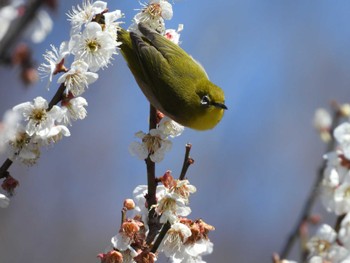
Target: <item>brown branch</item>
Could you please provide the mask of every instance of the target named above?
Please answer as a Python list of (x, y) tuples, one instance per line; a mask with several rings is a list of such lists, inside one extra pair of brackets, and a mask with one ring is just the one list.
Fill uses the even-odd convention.
[[(302, 223), (306, 221), (310, 216), (312, 207), (318, 195), (318, 189), (323, 177), (323, 174), (327, 164), (327, 160), (324, 160), (322, 165), (319, 169), (310, 193), (308, 198), (305, 203), (298, 221), (293, 230), (289, 236), (280, 254), (282, 259), (286, 259), (288, 255), (293, 246), (294, 242), (295, 242), (299, 235), (299, 230)], [(337, 127), (342, 116), (340, 109), (337, 106), (333, 115), (333, 119), (332, 126), (329, 132), (333, 132), (336, 127)], [(334, 150), (336, 143), (333, 137), (328, 144), (326, 149), (326, 153), (330, 152), (330, 151)]]
[(192, 146), (189, 142), (187, 145), (186, 143), (186, 148), (184, 160), (183, 165), (179, 178), (179, 180), (184, 180), (188, 169), (190, 165), (194, 163), (194, 160), (190, 157), (189, 156), (191, 149)]
[(10, 175), (8, 171), (9, 168), (12, 164), (13, 163), (12, 160), (8, 159), (6, 159), (2, 166), (0, 168), (0, 179), (8, 177)]
[(155, 253), (156, 253), (159, 247), (159, 246), (164, 238), (166, 234), (171, 227), (171, 224), (167, 221), (163, 226), (156, 240), (155, 241), (153, 246), (150, 252)]
[[(153, 241), (155, 237), (158, 233), (161, 226), (159, 223), (159, 218), (155, 211), (155, 206), (157, 202), (156, 195), (157, 183), (155, 173), (155, 163), (150, 159), (149, 155), (145, 161), (146, 163), (147, 173), (148, 191), (146, 197), (148, 207), (149, 211), (148, 217), (149, 233), (145, 242), (150, 245)], [(155, 108), (150, 104), (150, 117), (149, 130), (156, 128), (157, 122), (157, 112)]]

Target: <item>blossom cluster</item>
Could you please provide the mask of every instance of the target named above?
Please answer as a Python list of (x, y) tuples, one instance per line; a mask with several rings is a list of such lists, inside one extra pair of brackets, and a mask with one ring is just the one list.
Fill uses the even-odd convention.
[[(93, 3), (89, 1), (85, 1), (81, 7), (74, 8), (68, 15), (71, 22), (72, 29), (69, 41), (65, 41), (61, 43), (59, 49), (52, 45), (52, 50), (47, 51), (44, 55), (45, 63), (42, 63), (39, 69), (43, 77), (48, 77), (48, 86), (52, 83), (54, 74), (63, 73), (56, 82), (64, 89), (61, 95), (61, 106), (53, 105), (41, 97), (37, 97), (31, 102), (25, 102), (13, 107), (13, 111), (18, 113), (21, 117), (21, 122), (18, 123), (17, 131), (9, 141), (12, 151), (10, 155), (11, 160), (18, 159), (24, 163), (28, 164), (32, 164), (36, 162), (40, 155), (40, 147), (46, 145), (56, 142), (64, 136), (69, 136), (70, 132), (67, 126), (72, 124), (72, 121), (85, 118), (87, 114), (86, 107), (88, 103), (81, 95), (86, 91), (87, 87), (98, 79), (97, 71), (102, 68), (107, 67), (114, 54), (117, 54), (117, 48), (120, 44), (116, 39), (116, 27), (120, 24), (116, 20), (122, 17), (122, 13), (118, 10), (111, 12), (107, 12), (107, 3), (102, 1), (97, 1)], [(70, 67), (66, 67), (65, 64), (69, 56), (74, 57)], [(101, 24), (97, 17), (102, 14), (106, 17)]]
[[(213, 246), (208, 237), (208, 232), (214, 230), (214, 227), (206, 223), (202, 219), (192, 220), (185, 218), (192, 212), (189, 206), (189, 198), (191, 194), (195, 193), (196, 189), (188, 180), (175, 180), (172, 176), (169, 170), (158, 181), (162, 183), (157, 188), (156, 196), (158, 201), (154, 208), (156, 213), (154, 216), (160, 218), (159, 223), (165, 225), (165, 223), (170, 224), (169, 230), (165, 234), (157, 252), (149, 252), (150, 248), (146, 241), (149, 230), (148, 224), (149, 218), (149, 208), (145, 197), (147, 193), (147, 186), (143, 185), (137, 186), (133, 192), (134, 200), (129, 199), (124, 202), (124, 209), (133, 211), (133, 216), (124, 220), (121, 225), (118, 234), (111, 238), (112, 249), (106, 253), (99, 255), (101, 262), (107, 263), (114, 262), (155, 262), (157, 259), (157, 254), (162, 252), (169, 258), (169, 262), (202, 262), (202, 256), (212, 253)], [(145, 257), (151, 258), (151, 261), (145, 261)], [(131, 203), (132, 205), (126, 205)]]
[[(68, 15), (71, 25), (70, 39), (61, 43), (58, 48), (52, 45), (51, 50), (47, 50), (44, 56), (45, 62), (38, 68), (43, 78), (48, 77), (48, 88), (52, 83), (55, 75), (61, 73), (57, 80), (59, 87), (55, 96), (50, 102), (40, 96), (31, 101), (25, 102), (15, 106), (5, 115), (0, 132), (0, 152), (7, 150), (9, 160), (14, 161), (16, 160), (28, 165), (33, 165), (39, 159), (42, 147), (55, 143), (65, 136), (70, 136), (69, 127), (73, 121), (84, 119), (87, 115), (86, 107), (89, 103), (81, 96), (90, 85), (98, 79), (98, 70), (105, 68), (111, 63), (112, 56), (116, 54), (120, 44), (117, 40), (117, 27), (121, 24), (118, 20), (123, 16), (120, 10), (108, 12), (107, 3), (102, 1), (93, 2), (86, 0), (82, 6), (73, 7), (72, 11)], [(71, 61), (70, 66), (66, 64)], [(59, 101), (61, 105), (56, 105)]]
[[(110, 12), (107, 7), (107, 3), (103, 1), (84, 0), (83, 5), (74, 7), (67, 15), (71, 23), (70, 38), (57, 46), (51, 45), (51, 50), (47, 50), (44, 56), (45, 61), (38, 69), (42, 77), (48, 79), (46, 87), (50, 88), (56, 75), (60, 74), (56, 81), (59, 87), (53, 99), (49, 101), (40, 96), (31, 101), (19, 104), (6, 114), (0, 126), (0, 152), (8, 151), (10, 162), (17, 160), (28, 165), (34, 165), (40, 157), (41, 147), (51, 145), (66, 136), (70, 136), (69, 126), (78, 119), (83, 119), (88, 115), (85, 107), (89, 104), (82, 96), (89, 86), (98, 79), (98, 71), (107, 67), (116, 54), (120, 43), (117, 38), (117, 31), (120, 25), (119, 19), (124, 17), (120, 10)], [(171, 262), (203, 262), (202, 256), (212, 253), (213, 245), (207, 234), (215, 228), (200, 219), (192, 220), (186, 217), (192, 212), (189, 206), (189, 196), (197, 191), (181, 173), (180, 179), (174, 179), (169, 170), (163, 175), (156, 179), (154, 174), (155, 190), (154, 202), (149, 201), (150, 185), (141, 185), (136, 187), (133, 193), (134, 200), (129, 199), (124, 202), (122, 222), (119, 231), (111, 240), (111, 245), (107, 253), (99, 254), (102, 263), (131, 262), (155, 262), (159, 253), (164, 253)], [(156, 127), (146, 133), (141, 131), (135, 134), (142, 142), (132, 142), (129, 148), (131, 153), (143, 160), (147, 159), (155, 163), (162, 161), (165, 153), (171, 149), (172, 143), (170, 139), (179, 136), (185, 128), (158, 112)], [(165, 28), (165, 20), (171, 19), (173, 14), (172, 4), (166, 0), (151, 0), (146, 4), (142, 4), (142, 7), (134, 17), (131, 25), (127, 30), (138, 32), (138, 23), (142, 22), (178, 45), (183, 25), (179, 25), (177, 30)], [(11, 195), (18, 182), (8, 174), (0, 174), (5, 179), (1, 187)], [(7, 207), (10, 199), (0, 193), (0, 207)], [(131, 217), (126, 217), (126, 211), (133, 211)]]

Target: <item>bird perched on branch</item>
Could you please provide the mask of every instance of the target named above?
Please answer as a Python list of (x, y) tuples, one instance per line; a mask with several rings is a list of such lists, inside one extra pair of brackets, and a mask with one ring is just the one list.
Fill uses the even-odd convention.
[(163, 113), (177, 122), (192, 129), (201, 130), (213, 129), (220, 121), (226, 108), (223, 90), (210, 81), (203, 67), (181, 48), (143, 23), (139, 23), (138, 28), (142, 35), (135, 32), (129, 32), (121, 28), (118, 31), (118, 39), (121, 43), (121, 52), (142, 91), (152, 105)]

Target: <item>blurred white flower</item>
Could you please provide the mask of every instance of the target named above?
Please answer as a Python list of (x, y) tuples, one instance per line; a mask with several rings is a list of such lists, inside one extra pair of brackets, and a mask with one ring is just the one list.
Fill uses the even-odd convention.
[(103, 31), (101, 25), (95, 22), (90, 22), (86, 27), (82, 34), (76, 34), (72, 36), (69, 43), (69, 47), (72, 52), (75, 56), (75, 60), (81, 60), (87, 63), (91, 71), (95, 72), (102, 68), (107, 67), (108, 63), (109, 64), (113, 54), (117, 54), (116, 48), (120, 43), (107, 31)]
[(340, 229), (338, 233), (338, 237), (342, 244), (348, 249), (350, 249), (350, 213), (348, 213), (343, 219), (341, 222)]
[(0, 32), (0, 41), (6, 33), (12, 21), (17, 18), (18, 14), (19, 14), (17, 8), (13, 5), (10, 4), (1, 8), (0, 9), (0, 25), (1, 23)]
[(328, 142), (331, 138), (330, 131), (332, 123), (332, 118), (329, 112), (326, 110), (322, 108), (320, 108), (316, 110), (314, 117), (313, 124), (315, 128), (320, 134), (322, 140), (326, 142)]
[(344, 181), (337, 187), (335, 188), (334, 193), (335, 211), (333, 212), (339, 215), (345, 214), (349, 212), (350, 212), (350, 194), (349, 196), (350, 190), (350, 171), (345, 177)]
[(1, 121), (0, 124), (0, 153), (4, 152), (7, 146), (10, 139), (11, 138), (16, 134), (18, 123), (20, 119), (18, 112), (11, 110), (9, 110), (5, 112), (2, 123)]
[(337, 262), (346, 257), (348, 252), (344, 247), (339, 246), (336, 242), (337, 234), (333, 228), (328, 225), (324, 224), (318, 228), (316, 233), (307, 243), (307, 247), (310, 253), (310, 256), (321, 256), (324, 260), (328, 260), (332, 262)]
[(94, 82), (98, 79), (98, 74), (93, 72), (88, 72), (88, 64), (83, 61), (78, 60), (73, 62), (69, 71), (65, 73), (61, 76), (60, 77), (57, 82), (60, 83), (64, 83), (66, 87), (66, 93), (67, 95), (70, 91), (75, 97), (82, 94), (88, 86), (90, 84)]
[(53, 22), (49, 14), (45, 10), (41, 9), (40, 9), (37, 14), (24, 33), (26, 38), (30, 39), (33, 43), (38, 43), (42, 42), (51, 31), (53, 27)]
[(350, 160), (350, 124), (349, 122), (345, 122), (336, 127), (334, 131), (334, 136), (338, 143), (339, 143), (340, 147), (343, 152), (345, 157)]
[(25, 130), (25, 127), (21, 126), (17, 127), (17, 131), (9, 141), (10, 148), (9, 149), (9, 159), (13, 160), (17, 160), (27, 165), (32, 165), (36, 163), (40, 156), (40, 147), (41, 145), (35, 140), (30, 137)]
[(3, 208), (7, 208), (9, 206), (10, 200), (9, 198), (4, 195), (0, 193), (0, 207)]

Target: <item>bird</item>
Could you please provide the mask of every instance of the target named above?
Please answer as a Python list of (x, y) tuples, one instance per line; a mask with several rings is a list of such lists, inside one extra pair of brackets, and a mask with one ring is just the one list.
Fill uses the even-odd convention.
[(179, 46), (149, 27), (143, 22), (139, 22), (138, 28), (142, 35), (136, 32), (130, 32), (120, 27), (117, 32), (117, 41), (121, 42), (120, 49), (121, 53), (125, 60), (138, 85), (152, 106), (170, 118), (182, 125), (197, 130), (208, 130), (213, 128), (220, 122), (227, 107), (225, 103), (224, 93), (222, 89), (210, 81), (206, 72), (202, 66)]

